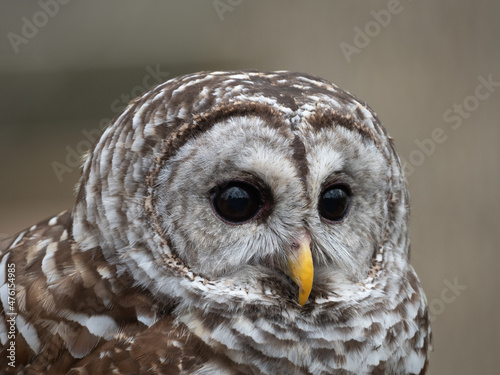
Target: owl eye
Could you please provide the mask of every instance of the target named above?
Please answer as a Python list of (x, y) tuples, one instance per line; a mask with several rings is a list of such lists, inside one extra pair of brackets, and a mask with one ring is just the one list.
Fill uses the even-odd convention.
[(212, 196), (212, 204), (214, 209), (220, 218), (232, 224), (240, 224), (246, 222), (256, 216), (262, 208), (262, 201), (260, 192), (256, 187), (248, 183), (240, 181), (231, 181), (215, 189)]
[(332, 222), (339, 222), (344, 218), (348, 210), (351, 200), (350, 196), (351, 194), (348, 186), (341, 184), (335, 184), (327, 187), (322, 193), (320, 197), (318, 207), (320, 215), (325, 219)]

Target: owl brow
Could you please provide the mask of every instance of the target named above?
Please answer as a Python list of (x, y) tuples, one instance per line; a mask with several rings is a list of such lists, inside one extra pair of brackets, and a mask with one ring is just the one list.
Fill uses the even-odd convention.
[(360, 134), (374, 142), (377, 147), (380, 147), (380, 141), (374, 130), (360, 122), (350, 113), (336, 111), (332, 109), (327, 109), (320, 112), (316, 112), (307, 118), (308, 122), (313, 128), (318, 129), (329, 128), (335, 125), (341, 126), (351, 130), (357, 130)]
[(175, 130), (163, 141), (163, 146), (160, 155), (156, 161), (156, 166), (151, 172), (147, 179), (148, 183), (151, 187), (157, 175), (168, 159), (176, 153), (178, 149), (184, 145), (188, 140), (199, 134), (210, 130), (215, 124), (232, 117), (239, 116), (257, 116), (262, 118), (267, 125), (279, 129), (284, 132), (286, 128), (286, 124), (280, 117), (280, 113), (276, 110), (268, 106), (257, 103), (251, 103), (237, 102), (230, 105), (223, 105), (215, 108), (211, 111), (195, 115), (190, 122), (183, 123)]

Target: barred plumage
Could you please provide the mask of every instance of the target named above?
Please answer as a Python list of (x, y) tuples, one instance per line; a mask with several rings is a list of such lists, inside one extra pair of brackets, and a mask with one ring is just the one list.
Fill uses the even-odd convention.
[[(368, 105), (323, 79), (293, 72), (203, 72), (172, 79), (131, 102), (106, 130), (85, 161), (74, 208), (0, 243), (0, 295), (4, 312), (0, 320), (1, 366), (7, 373), (46, 374), (277, 374), (425, 374), (430, 343), (430, 328), (425, 296), (408, 258), (408, 195), (401, 165), (391, 140)], [(8, 268), (15, 264), (16, 290), (16, 355), (14, 367), (9, 365), (9, 331)], [(255, 210), (241, 220), (232, 215), (246, 203)], [(216, 198), (229, 206), (229, 211), (220, 210)]]

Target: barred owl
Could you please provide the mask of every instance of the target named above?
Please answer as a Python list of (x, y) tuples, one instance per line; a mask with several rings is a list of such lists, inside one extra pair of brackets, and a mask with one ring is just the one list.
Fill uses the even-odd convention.
[(3, 309), (0, 321), (0, 367), (4, 373), (49, 374), (425, 374), (431, 333), (425, 296), (415, 272), (409, 262), (408, 195), (401, 164), (391, 139), (367, 104), (323, 79), (301, 73), (241, 71), (237, 72), (204, 72), (171, 79), (136, 99), (110, 124), (84, 161), (74, 209), (37, 224), (0, 244), (0, 295)]

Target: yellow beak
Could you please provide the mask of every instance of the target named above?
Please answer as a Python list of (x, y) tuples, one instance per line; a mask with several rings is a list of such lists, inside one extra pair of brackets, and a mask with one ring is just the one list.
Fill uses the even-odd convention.
[(310, 237), (307, 235), (302, 238), (298, 243), (298, 247), (293, 254), (288, 257), (289, 275), (294, 282), (299, 286), (299, 304), (304, 307), (309, 297), (312, 288), (314, 273), (313, 263), (310, 248)]

